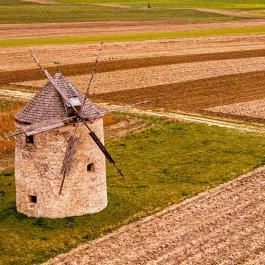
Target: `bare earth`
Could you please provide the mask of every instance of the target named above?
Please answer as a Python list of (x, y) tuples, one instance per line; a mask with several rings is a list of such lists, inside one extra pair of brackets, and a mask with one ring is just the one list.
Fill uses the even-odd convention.
[[(99, 73), (95, 76), (91, 88), (91, 93), (98, 94), (124, 90), (137, 89), (144, 87), (148, 87), (167, 84), (184, 82), (206, 78), (235, 74), (259, 71), (265, 70), (265, 57), (257, 57), (259, 58), (235, 59), (211, 61), (168, 65), (142, 68), (133, 69), (118, 71)], [(69, 81), (71, 82), (82, 91), (86, 89), (89, 77), (89, 75), (82, 75), (80, 76), (72, 76), (68, 77)], [(47, 82), (44, 78), (43, 80), (21, 82), (15, 83), (18, 85), (36, 87), (42, 87)]]
[(141, 264), (172, 264), (185, 265), (198, 264), (210, 265), (214, 264), (223, 265), (237, 265), (241, 264), (250, 265), (264, 264), (265, 260), (264, 238), (265, 228), (265, 199), (264, 195), (265, 181), (265, 168), (260, 168), (252, 173), (242, 176), (236, 180), (204, 193), (185, 201), (179, 205), (175, 205), (157, 214), (120, 229), (116, 232), (94, 241), (84, 244), (68, 253), (57, 257), (44, 264), (48, 265), (75, 264), (81, 265), (108, 264), (118, 265)]
[(245, 116), (253, 118), (260, 118), (265, 119), (265, 99), (259, 99), (261, 100), (256, 100), (226, 105), (209, 108), (206, 110), (213, 112), (229, 114), (240, 116)]
[[(108, 43), (104, 44), (101, 58), (104, 61), (134, 58), (146, 58), (158, 56), (169, 56), (195, 54), (202, 54), (233, 51), (243, 51), (263, 49), (265, 48), (265, 35), (243, 35), (241, 36), (211, 37), (205, 38), (195, 38), (168, 40), (142, 41), (130, 42)], [(0, 71), (37, 68), (31, 57), (31, 53), (35, 53), (40, 59), (45, 66), (52, 66), (55, 59), (63, 65), (72, 64), (77, 64), (94, 61), (98, 46), (98, 45), (93, 44), (78, 45), (56, 45), (12, 48), (0, 48), (0, 54), (1, 58), (0, 65)]]

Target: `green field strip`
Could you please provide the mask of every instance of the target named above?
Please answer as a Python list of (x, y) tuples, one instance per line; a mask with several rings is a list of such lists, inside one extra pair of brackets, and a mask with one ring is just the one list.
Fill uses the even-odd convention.
[(138, 41), (151, 40), (170, 39), (200, 37), (223, 36), (231, 35), (252, 34), (261, 34), (265, 33), (265, 26), (259, 26), (257, 27), (228, 28), (215, 29), (195, 30), (190, 30), (171, 32), (165, 32), (128, 34), (105, 35), (91, 36), (72, 36), (62, 37), (40, 38), (11, 39), (7, 40), (0, 40), (0, 47), (11, 47), (30, 46), (55, 45), (78, 44), (85, 44), (102, 42), (115, 42)]
[[(107, 4), (114, 5), (120, 5), (133, 6), (131, 7), (138, 6), (146, 6), (148, 2), (152, 6), (158, 6), (176, 8), (209, 8), (232, 9), (242, 9), (261, 8), (265, 8), (265, 2), (262, 0), (251, 0), (247, 1), (241, 0), (227, 0), (223, 1), (217, 0), (206, 0), (202, 1), (186, 0), (177, 0), (179, 1), (169, 0), (164, 1), (158, 0), (153, 0), (149, 1), (143, 0), (126, 0), (128, 1), (122, 0), (117, 0), (119, 1), (113, 0), (115, 1), (107, 1)], [(59, 0), (61, 3), (76, 4), (80, 5), (99, 4), (106, 4), (106, 1), (98, 0)]]

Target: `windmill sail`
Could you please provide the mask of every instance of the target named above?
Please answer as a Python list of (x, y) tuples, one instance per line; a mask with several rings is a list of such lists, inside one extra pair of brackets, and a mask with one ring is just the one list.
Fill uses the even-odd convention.
[(97, 145), (99, 148), (103, 153), (110, 163), (112, 163), (118, 172), (121, 176), (123, 179), (124, 177), (124, 176), (121, 170), (117, 167), (116, 163), (103, 144), (100, 140), (96, 135), (95, 133), (91, 131), (89, 134), (94, 141)]
[(76, 147), (78, 140), (76, 137), (72, 136), (70, 136), (66, 150), (64, 159), (63, 164), (61, 169), (61, 173), (63, 176), (62, 181), (60, 187), (59, 195), (61, 194), (65, 179), (65, 178), (68, 174), (71, 168), (72, 164), (72, 160)]
[(27, 127), (22, 130), (18, 130), (14, 132), (10, 133), (6, 133), (4, 134), (5, 138), (9, 138), (14, 137), (21, 134), (25, 134), (26, 136), (30, 136), (53, 129), (57, 128), (62, 127), (66, 124), (72, 121), (75, 117), (70, 117), (72, 118), (62, 119), (64, 120), (58, 119), (48, 120), (41, 122), (37, 122), (32, 125), (27, 126)]
[(110, 163), (112, 163), (122, 177), (124, 177), (123, 173), (121, 171), (117, 166), (115, 162), (103, 144), (100, 140), (87, 124), (86, 121), (86, 117), (85, 117), (81, 114), (85, 103), (85, 99), (81, 107), (81, 111), (79, 112), (76, 108), (73, 103), (64, 92), (49, 73), (46, 69), (44, 69), (40, 63), (35, 57), (33, 54), (32, 57), (44, 73), (48, 79), (52, 84), (61, 96), (67, 105), (71, 107), (74, 113), (86, 127), (89, 131), (89, 133), (94, 142), (96, 143), (99, 148), (103, 153)]

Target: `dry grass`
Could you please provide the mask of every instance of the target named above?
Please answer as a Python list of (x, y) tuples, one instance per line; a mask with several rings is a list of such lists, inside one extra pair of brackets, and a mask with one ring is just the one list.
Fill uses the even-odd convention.
[(8, 132), (13, 131), (15, 127), (14, 124), (14, 117), (15, 113), (19, 111), (24, 103), (19, 102), (15, 101), (1, 101), (0, 99), (0, 154), (4, 153), (13, 149), (14, 149), (14, 139), (8, 140), (3, 137), (4, 133)]

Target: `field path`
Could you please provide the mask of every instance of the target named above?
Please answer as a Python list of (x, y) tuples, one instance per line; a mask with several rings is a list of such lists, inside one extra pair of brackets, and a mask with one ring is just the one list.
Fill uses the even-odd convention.
[(251, 173), (244, 175), (233, 181), (203, 193), (178, 205), (174, 205), (159, 213), (122, 228), (109, 235), (82, 245), (68, 253), (49, 260), (45, 265), (60, 265), (65, 264), (69, 265), (110, 264), (146, 264), (150, 265), (161, 264), (176, 264), (180, 265), (195, 264), (211, 264), (234, 265), (243, 264), (247, 265), (254, 264), (264, 264), (265, 258), (265, 221), (264, 217), (265, 211), (265, 198), (264, 194), (265, 182), (265, 168), (263, 167)]
[(216, 9), (207, 8), (196, 8), (193, 10), (197, 10), (199, 11), (213, 13), (229, 16), (239, 17), (244, 18), (255, 18), (253, 17), (260, 18), (264, 18), (264, 15), (260, 14), (252, 14), (247, 12), (235, 10)]
[[(232, 121), (216, 119), (217, 118), (204, 117), (200, 115), (185, 113), (161, 112), (150, 110), (143, 110), (136, 108), (132, 108), (125, 111), (142, 115), (148, 115), (165, 118), (182, 121), (188, 122), (192, 122), (204, 124), (211, 126), (218, 126), (218, 127), (234, 129), (247, 132), (252, 132), (265, 133), (265, 128), (263, 125), (251, 124), (240, 123)], [(0, 92), (0, 97), (11, 99), (18, 99), (23, 101), (27, 101), (31, 99), (36, 93), (30, 92), (25, 92), (25, 91), (2, 89)], [(116, 109), (118, 111), (124, 107), (120, 105), (112, 105), (104, 103), (98, 103), (97, 105), (102, 108), (107, 109)]]

